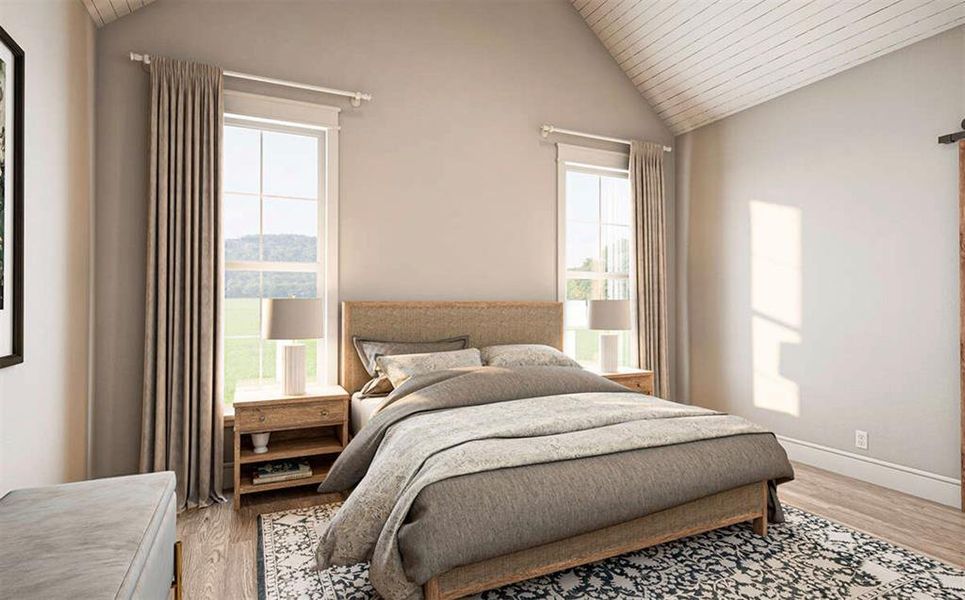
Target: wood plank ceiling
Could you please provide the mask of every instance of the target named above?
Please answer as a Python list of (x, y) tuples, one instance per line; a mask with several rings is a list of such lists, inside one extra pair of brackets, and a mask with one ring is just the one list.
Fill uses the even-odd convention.
[(102, 27), (104, 25), (129, 14), (156, 0), (81, 0), (83, 4), (98, 27)]
[(570, 0), (647, 101), (676, 134), (687, 132), (907, 45), (965, 23), (965, 0)]

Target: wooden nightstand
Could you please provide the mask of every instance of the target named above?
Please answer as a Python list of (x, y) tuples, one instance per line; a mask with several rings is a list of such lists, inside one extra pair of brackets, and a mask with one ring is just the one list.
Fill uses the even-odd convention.
[[(348, 427), (349, 419), (349, 394), (340, 386), (310, 386), (303, 396), (287, 396), (277, 389), (237, 389), (234, 402), (234, 509), (240, 509), (243, 494), (318, 484), (325, 478), (334, 460), (349, 441)], [(312, 477), (271, 483), (255, 484), (251, 480), (255, 468), (264, 462), (305, 457), (312, 467)], [(267, 453), (254, 454), (250, 433), (271, 432)]]
[(610, 372), (606, 373), (593, 370), (603, 377), (620, 384), (634, 391), (649, 395), (653, 395), (654, 389), (654, 375), (652, 371), (648, 370), (628, 368), (622, 368), (615, 372)]

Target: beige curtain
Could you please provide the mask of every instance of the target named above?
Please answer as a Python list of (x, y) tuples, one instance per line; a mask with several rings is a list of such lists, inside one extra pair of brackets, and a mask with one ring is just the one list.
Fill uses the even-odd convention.
[(223, 106), (223, 74), (217, 67), (154, 57), (150, 66), (151, 93), (150, 110), (150, 188), (149, 192), (143, 404), (140, 467), (142, 472), (169, 470), (176, 472), (178, 510), (222, 502), (223, 441), (222, 407), (219, 396), (221, 372), (218, 344), (220, 336), (221, 170)]
[(630, 177), (632, 194), (634, 199), (636, 252), (637, 319), (639, 331), (638, 348), (641, 367), (653, 370), (655, 378), (655, 395), (664, 398), (668, 397), (670, 384), (668, 340), (668, 304), (665, 209), (664, 156), (663, 146), (633, 141), (630, 150)]

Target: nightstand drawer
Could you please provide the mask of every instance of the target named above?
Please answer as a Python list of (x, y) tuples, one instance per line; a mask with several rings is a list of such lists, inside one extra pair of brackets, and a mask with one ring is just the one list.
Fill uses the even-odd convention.
[(236, 409), (235, 426), (240, 432), (265, 431), (303, 427), (341, 424), (346, 421), (347, 417), (345, 413), (347, 403), (342, 400), (320, 400), (289, 405), (277, 405), (269, 407), (247, 407), (240, 409)]
[(654, 383), (654, 377), (652, 372), (640, 370), (631, 372), (607, 373), (602, 376), (631, 390), (649, 395), (653, 395)]
[(591, 372), (596, 373), (603, 377), (621, 385), (633, 391), (649, 395), (653, 395), (654, 391), (654, 373), (650, 370), (631, 368), (622, 368), (618, 371), (614, 372), (601, 372), (590, 367)]
[(652, 394), (653, 388), (653, 381), (652, 377), (642, 376), (637, 377), (629, 377), (624, 379), (616, 380), (616, 382), (632, 390), (647, 394)]

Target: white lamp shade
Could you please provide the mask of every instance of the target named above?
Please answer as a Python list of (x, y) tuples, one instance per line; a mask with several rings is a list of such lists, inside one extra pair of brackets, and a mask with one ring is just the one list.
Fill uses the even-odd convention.
[(591, 330), (603, 330), (608, 331), (627, 330), (631, 329), (630, 310), (630, 300), (589, 300), (589, 306), (588, 325)]
[(287, 299), (266, 299), (262, 301), (262, 338), (270, 340), (296, 340), (322, 338), (324, 332), (323, 303), (321, 299), (285, 298)]

